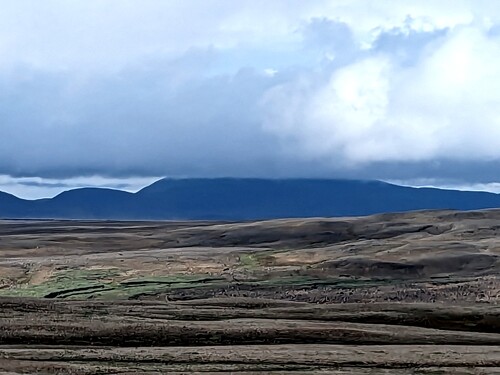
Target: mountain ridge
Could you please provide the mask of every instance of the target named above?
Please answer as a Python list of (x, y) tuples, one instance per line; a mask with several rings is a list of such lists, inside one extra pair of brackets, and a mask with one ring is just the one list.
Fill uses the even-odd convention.
[(52, 198), (29, 200), (19, 198), (11, 194), (0, 192), (0, 218), (94, 219), (169, 220), (241, 220), (295, 217), (345, 216), (363, 216), (371, 214), (429, 209), (445, 209), (470, 210), (500, 207), (500, 195), (496, 193), (402, 186), (375, 180), (317, 179), (212, 178), (195, 178), (181, 179), (163, 178), (134, 193), (108, 188), (81, 188), (65, 191)]

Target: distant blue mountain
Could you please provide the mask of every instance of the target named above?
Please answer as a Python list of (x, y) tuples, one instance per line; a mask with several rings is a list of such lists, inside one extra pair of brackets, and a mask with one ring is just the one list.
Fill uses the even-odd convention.
[(162, 179), (134, 194), (113, 189), (86, 188), (67, 191), (51, 199), (23, 200), (9, 194), (0, 192), (0, 218), (59, 218), (82, 219), (184, 219), (244, 220), (295, 217), (341, 216), (357, 216), (388, 212), (396, 212), (426, 209), (447, 209), (468, 210), (490, 208), (500, 208), (500, 195), (486, 192), (469, 192), (428, 188), (416, 188), (399, 186), (379, 181), (342, 180), (328, 179), (251, 179), (218, 178), (214, 179)]

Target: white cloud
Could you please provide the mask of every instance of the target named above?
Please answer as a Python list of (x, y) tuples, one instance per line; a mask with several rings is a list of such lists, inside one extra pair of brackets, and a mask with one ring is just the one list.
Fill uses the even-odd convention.
[(298, 77), (295, 81), (272, 88), (267, 92), (264, 103), (268, 115), (263, 127), (284, 139), (292, 139), (289, 152), (303, 152), (310, 157), (329, 158), (345, 164), (367, 163), (385, 161), (423, 161), (435, 159), (500, 160), (500, 116), (497, 111), (500, 100), (500, 88), (494, 82), (500, 82), (500, 39), (489, 35), (482, 27), (470, 26), (453, 29), (447, 35), (429, 43), (421, 52), (419, 57), (409, 66), (401, 64), (397, 56), (386, 51), (382, 54), (374, 51), (367, 56), (362, 54), (345, 66), (325, 71), (323, 76), (312, 74)]
[(500, 194), (500, 182), (478, 183), (466, 183), (458, 181), (452, 181), (444, 179), (420, 178), (422, 179), (404, 180), (387, 180), (386, 182), (394, 184), (403, 186), (418, 187), (425, 187), (447, 189), (465, 191), (478, 191), (489, 192), (493, 193)]
[(404, 27), (422, 31), (427, 31), (477, 22), (496, 22), (499, 6), (490, 0), (422, 0), (417, 2), (413, 0), (383, 1), (361, 0), (336, 1), (322, 0), (303, 1), (299, 0), (279, 0), (270, 2), (262, 0), (242, 0), (237, 2), (226, 0), (145, 0), (74, 0), (47, 0), (42, 2), (37, 0), (0, 0), (0, 62), (22, 63), (39, 67), (57, 69), (103, 67), (111, 68), (153, 56), (172, 57), (179, 56), (192, 47), (205, 48), (209, 46), (226, 49), (241, 45), (254, 46), (270, 45), (275, 48), (300, 41), (299, 27), (315, 18), (324, 18), (348, 23), (361, 44), (370, 41), (382, 31), (397, 27)]

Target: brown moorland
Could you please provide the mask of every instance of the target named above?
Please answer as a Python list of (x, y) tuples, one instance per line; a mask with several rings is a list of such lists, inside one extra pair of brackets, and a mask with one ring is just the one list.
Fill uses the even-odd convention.
[(500, 244), (500, 210), (468, 211), (425, 211), (354, 218), (289, 219), (252, 222), (152, 222), (0, 220), (0, 372), (7, 374), (38, 373), (85, 374), (229, 373), (248, 374), (266, 373), (373, 374), (500, 374), (500, 289), (499, 266)]

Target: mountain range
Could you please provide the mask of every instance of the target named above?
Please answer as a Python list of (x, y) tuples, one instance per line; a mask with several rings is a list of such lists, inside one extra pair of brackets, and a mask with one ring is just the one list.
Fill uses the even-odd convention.
[(71, 219), (190, 220), (241, 220), (295, 217), (360, 216), (379, 213), (429, 209), (447, 209), (470, 210), (500, 207), (500, 195), (492, 193), (409, 187), (378, 181), (323, 179), (276, 179), (222, 178), (200, 179), (162, 179), (134, 193), (102, 188), (83, 188), (66, 191), (50, 199), (25, 200), (0, 191), (0, 218), (54, 218)]

